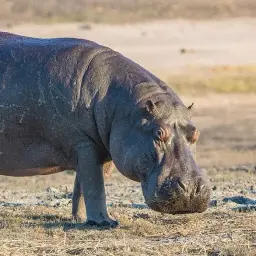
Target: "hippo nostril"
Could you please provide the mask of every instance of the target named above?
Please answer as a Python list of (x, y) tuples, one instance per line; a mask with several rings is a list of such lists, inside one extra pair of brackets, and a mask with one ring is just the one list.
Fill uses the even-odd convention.
[(181, 181), (182, 180), (178, 179), (177, 182), (180, 188), (181, 188), (185, 191), (186, 191), (186, 187), (185, 186)]
[(196, 189), (196, 194), (199, 194), (205, 187), (205, 185), (200, 183), (200, 185), (199, 183)]

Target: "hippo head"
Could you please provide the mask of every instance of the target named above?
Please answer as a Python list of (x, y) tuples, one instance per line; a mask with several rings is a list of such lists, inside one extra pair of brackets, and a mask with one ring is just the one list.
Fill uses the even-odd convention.
[(203, 170), (199, 168), (195, 161), (195, 155), (194, 150), (195, 144), (199, 137), (199, 133), (196, 127), (192, 124), (190, 116), (190, 107), (185, 107), (179, 98), (175, 94), (172, 98), (170, 93), (161, 93), (154, 96), (142, 100), (133, 107), (128, 116), (123, 119), (116, 120), (112, 126), (113, 130), (110, 137), (111, 154), (114, 162), (118, 170), (126, 176), (130, 178), (141, 182), (144, 197), (146, 202), (151, 209), (161, 212), (174, 214), (183, 213), (203, 212), (207, 208), (210, 197), (210, 189), (209, 182)]

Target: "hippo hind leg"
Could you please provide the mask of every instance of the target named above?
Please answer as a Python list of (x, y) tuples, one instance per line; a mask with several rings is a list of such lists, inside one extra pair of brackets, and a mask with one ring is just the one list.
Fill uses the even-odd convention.
[(77, 175), (76, 175), (73, 192), (72, 201), (72, 213), (73, 219), (77, 222), (84, 222), (86, 218), (85, 213), (85, 206), (84, 199), (83, 197), (81, 188)]

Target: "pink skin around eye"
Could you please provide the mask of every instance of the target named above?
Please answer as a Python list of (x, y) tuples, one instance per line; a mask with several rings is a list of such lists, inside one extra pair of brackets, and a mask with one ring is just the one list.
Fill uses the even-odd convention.
[(170, 136), (170, 132), (169, 129), (165, 128), (167, 127), (162, 127), (157, 131), (157, 135), (161, 141), (167, 141)]
[(191, 139), (191, 142), (194, 143), (199, 139), (200, 132), (197, 130), (195, 130)]

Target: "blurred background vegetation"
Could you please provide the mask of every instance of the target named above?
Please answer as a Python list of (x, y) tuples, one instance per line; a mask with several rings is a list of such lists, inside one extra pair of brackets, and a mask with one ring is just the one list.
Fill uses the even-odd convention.
[(230, 65), (223, 65), (225, 66), (220, 66), (208, 68), (202, 68), (195, 72), (191, 72), (180, 75), (165, 75), (160, 75), (167, 84), (171, 84), (173, 89), (177, 92), (184, 94), (197, 95), (202, 95), (206, 93), (248, 93), (256, 92), (256, 65), (244, 65), (240, 66)]
[(104, 23), (114, 23), (135, 22), (148, 20), (181, 18), (196, 19), (211, 19), (231, 17), (256, 17), (256, 0), (250, 0), (175, 0), (45, 0), (41, 1), (37, 0), (0, 0), (0, 21), (10, 24), (20, 21), (29, 22), (63, 22), (78, 21)]

